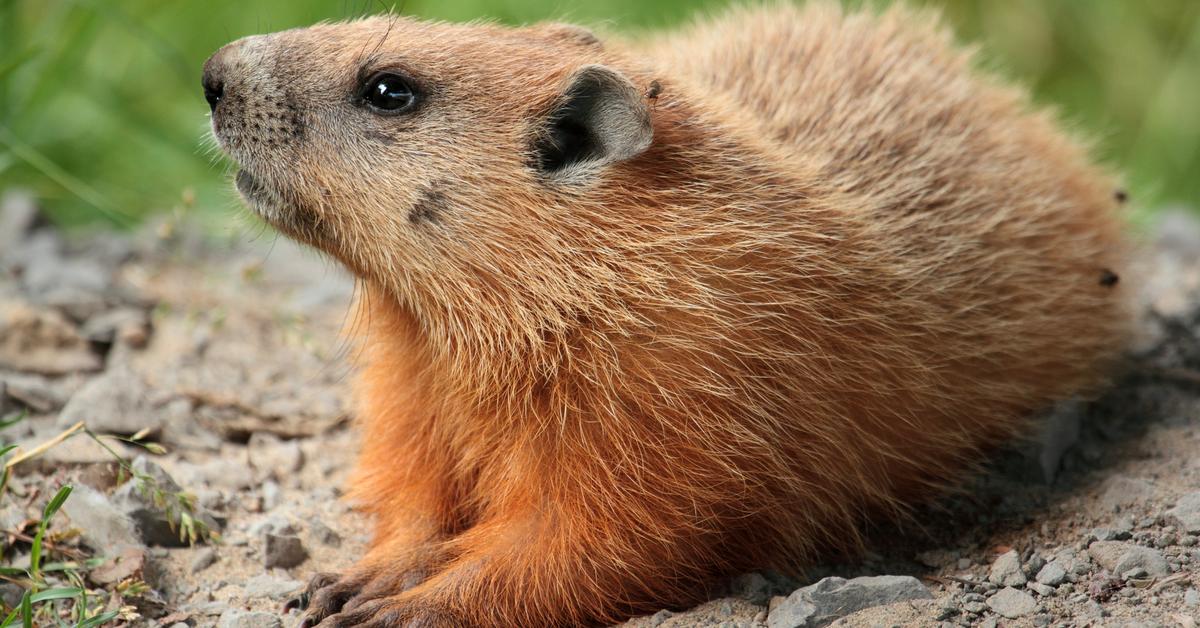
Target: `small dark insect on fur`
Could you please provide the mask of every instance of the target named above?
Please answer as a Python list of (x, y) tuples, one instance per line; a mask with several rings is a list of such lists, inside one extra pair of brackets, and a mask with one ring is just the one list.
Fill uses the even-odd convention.
[(645, 98), (656, 104), (658, 98), (662, 91), (662, 84), (657, 80), (652, 80), (644, 94)]
[(1118, 203), (1123, 204), (1127, 202), (1129, 197), (1127, 192), (1124, 188), (1119, 188), (1114, 191), (1114, 198)]
[(1109, 269), (1106, 268), (1101, 270), (1101, 276), (1099, 282), (1101, 286), (1108, 287), (1115, 286), (1119, 281), (1119, 275)]

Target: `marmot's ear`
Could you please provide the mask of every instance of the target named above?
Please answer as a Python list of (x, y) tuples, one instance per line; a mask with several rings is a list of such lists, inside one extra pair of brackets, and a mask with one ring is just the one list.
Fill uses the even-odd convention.
[(625, 160), (638, 155), (651, 145), (653, 134), (648, 107), (642, 96), (627, 78), (612, 69), (599, 65), (588, 65), (572, 76), (562, 94), (538, 130), (533, 145), (537, 168), (549, 174), (563, 173), (585, 166), (598, 166)]

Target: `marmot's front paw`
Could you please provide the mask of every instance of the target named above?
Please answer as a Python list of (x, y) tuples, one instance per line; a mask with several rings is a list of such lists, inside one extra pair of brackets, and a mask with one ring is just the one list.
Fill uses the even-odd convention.
[[(331, 573), (318, 573), (311, 578), (305, 590), (298, 599), (289, 602), (288, 606), (307, 610), (303, 626), (327, 625), (326, 620), (358, 610), (377, 600), (400, 594), (422, 582), (428, 575), (424, 570), (413, 569), (390, 572), (379, 570), (357, 569), (342, 575)], [(358, 625), (343, 623), (334, 623), (330, 625)]]
[(352, 607), (348, 604), (343, 607), (343, 611), (327, 617), (317, 625), (317, 628), (347, 628), (354, 627), (377, 628), (463, 628), (469, 624), (455, 618), (447, 611), (429, 603), (399, 595), (394, 595), (365, 600)]

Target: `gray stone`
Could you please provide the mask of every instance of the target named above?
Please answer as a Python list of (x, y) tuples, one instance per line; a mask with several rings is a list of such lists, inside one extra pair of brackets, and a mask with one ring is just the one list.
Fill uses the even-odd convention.
[(278, 567), (286, 569), (301, 565), (308, 557), (308, 553), (298, 536), (267, 533), (264, 537), (263, 563), (266, 568)]
[(305, 585), (301, 582), (296, 580), (278, 578), (265, 574), (252, 577), (245, 582), (244, 587), (246, 596), (251, 599), (266, 598), (277, 600), (287, 599), (299, 593)]
[(988, 580), (993, 583), (1002, 586), (1020, 586), (1028, 580), (1021, 569), (1020, 557), (1015, 550), (1010, 550), (996, 559), (992, 565), (989, 573)]
[(1044, 566), (1038, 572), (1036, 576), (1036, 581), (1044, 585), (1057, 586), (1066, 580), (1067, 573), (1064, 567), (1056, 561), (1051, 561)]
[(1118, 511), (1122, 509), (1145, 501), (1153, 496), (1154, 488), (1152, 484), (1145, 480), (1123, 476), (1116, 476), (1111, 478), (1105, 483), (1103, 492), (1100, 498), (1101, 505), (1106, 509), (1113, 511)]
[(1040, 434), (1035, 440), (1035, 447), (1038, 466), (1042, 476), (1041, 480), (1048, 484), (1054, 481), (1060, 468), (1063, 454), (1079, 441), (1084, 404), (1077, 400), (1068, 400), (1058, 403), (1055, 407), (1043, 420)]
[(48, 375), (61, 375), (76, 372), (98, 370), (103, 363), (72, 323), (55, 310), (35, 307), (19, 301), (0, 301), (0, 368), (5, 368)]
[(1200, 591), (1194, 588), (1190, 588), (1185, 591), (1184, 598), (1184, 602), (1185, 606), (1192, 608), (1200, 607)]
[[(333, 547), (340, 547), (342, 540), (342, 536), (323, 522), (319, 520), (314, 520), (310, 522), (310, 531), (313, 538), (325, 545)], [(737, 585), (737, 581), (735, 581), (735, 589)], [(765, 599), (761, 603), (766, 604)], [(757, 575), (761, 578), (762, 576), (758, 574), (751, 575)]]
[(1137, 568), (1144, 569), (1147, 574), (1155, 577), (1164, 576), (1169, 573), (1169, 568), (1165, 559), (1160, 551), (1130, 543), (1111, 541), (1098, 541), (1089, 546), (1088, 553), (1096, 563), (1113, 574), (1122, 574)]
[(754, 604), (761, 605), (766, 605), (772, 596), (774, 588), (771, 582), (761, 574), (752, 572), (738, 576), (731, 581), (730, 588), (734, 594)]
[[(117, 489), (112, 498), (113, 504), (133, 520), (142, 539), (146, 544), (170, 547), (187, 546), (187, 540), (182, 538), (177, 525), (179, 510), (176, 496), (183, 494), (183, 490), (161, 467), (139, 455), (130, 465), (136, 475)], [(211, 530), (218, 531), (220, 527), (216, 519), (197, 505), (192, 513), (193, 517)]]
[(82, 420), (91, 429), (96, 432), (129, 436), (145, 428), (157, 433), (162, 427), (161, 413), (156, 412), (150, 397), (150, 389), (141, 377), (126, 367), (113, 367), (100, 376), (90, 381), (71, 397), (58, 418), (58, 425), (64, 428)]
[(95, 551), (109, 555), (116, 555), (126, 548), (139, 548), (144, 547), (133, 520), (124, 513), (103, 494), (84, 484), (77, 484), (70, 496), (62, 506), (62, 510), (80, 530), (83, 541)]
[(190, 565), (192, 573), (197, 573), (203, 571), (217, 562), (218, 558), (216, 551), (210, 547), (201, 548), (196, 554)]
[(282, 623), (279, 617), (271, 613), (246, 611), (238, 609), (229, 609), (222, 613), (217, 623), (218, 628), (282, 628)]
[(28, 190), (20, 189), (9, 189), (0, 199), (0, 252), (6, 252), (18, 249), (26, 237), (45, 221), (32, 194)]
[(907, 576), (872, 576), (848, 580), (837, 577), (824, 578), (815, 584), (797, 590), (773, 608), (768, 616), (768, 627), (773, 628), (812, 628), (826, 625), (839, 618), (864, 609), (908, 600), (929, 599), (933, 597), (929, 590), (915, 578)]
[(988, 607), (998, 614), (1010, 619), (1022, 617), (1034, 613), (1037, 608), (1037, 601), (1029, 594), (1011, 587), (1005, 587), (986, 600)]
[(1046, 597), (1053, 595), (1055, 592), (1055, 588), (1051, 586), (1035, 582), (1027, 583), (1026, 588), (1035, 592), (1041, 596)]
[(119, 342), (134, 347), (143, 347), (149, 339), (149, 319), (145, 311), (139, 308), (123, 307), (102, 312), (87, 319), (82, 328), (82, 335), (92, 342), (104, 344), (111, 344)]
[(1174, 522), (1177, 527), (1190, 534), (1200, 534), (1200, 492), (1195, 492), (1184, 496), (1177, 501), (1175, 506), (1165, 512), (1166, 516)]

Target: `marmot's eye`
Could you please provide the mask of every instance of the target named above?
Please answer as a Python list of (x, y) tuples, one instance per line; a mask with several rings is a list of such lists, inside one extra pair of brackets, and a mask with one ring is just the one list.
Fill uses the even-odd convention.
[(405, 78), (395, 74), (381, 73), (375, 75), (366, 82), (362, 97), (363, 101), (379, 113), (390, 114), (399, 113), (409, 110), (416, 103), (416, 95), (410, 84)]

